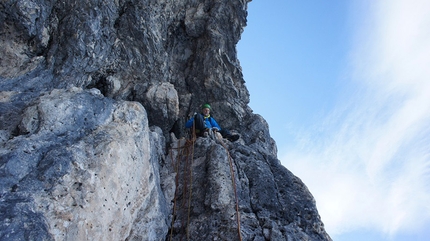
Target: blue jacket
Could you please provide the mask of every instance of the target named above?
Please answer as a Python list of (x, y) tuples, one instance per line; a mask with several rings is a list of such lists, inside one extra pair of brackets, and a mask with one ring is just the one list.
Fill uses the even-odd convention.
[[(220, 132), (221, 128), (218, 124), (215, 119), (210, 116), (208, 117), (204, 117), (204, 119), (206, 127), (210, 129), (215, 127), (216, 129), (217, 127)], [(187, 123), (185, 125), (186, 128), (191, 128), (193, 125), (194, 117), (187, 121)]]

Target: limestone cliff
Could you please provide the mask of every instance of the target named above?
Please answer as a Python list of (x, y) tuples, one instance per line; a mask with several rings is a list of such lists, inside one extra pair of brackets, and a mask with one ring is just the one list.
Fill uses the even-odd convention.
[[(249, 97), (236, 53), (236, 45), (246, 24), (248, 0), (188, 0), (178, 1), (156, 0), (90, 0), (86, 1), (26, 0), (4, 0), (0, 4), (0, 240), (332, 240), (325, 231), (313, 198), (306, 186), (277, 160), (275, 143), (270, 136), (268, 125), (262, 117), (252, 112), (248, 105)], [(216, 134), (206, 138), (190, 139), (190, 135), (184, 128), (184, 122), (205, 102), (211, 103), (214, 114), (220, 125), (242, 136), (237, 142), (230, 143)]]

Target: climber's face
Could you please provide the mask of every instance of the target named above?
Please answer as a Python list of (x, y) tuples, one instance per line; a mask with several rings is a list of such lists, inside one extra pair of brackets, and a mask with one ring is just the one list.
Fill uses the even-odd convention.
[(208, 116), (210, 113), (210, 109), (208, 108), (204, 108), (202, 109), (202, 113), (204, 116)]

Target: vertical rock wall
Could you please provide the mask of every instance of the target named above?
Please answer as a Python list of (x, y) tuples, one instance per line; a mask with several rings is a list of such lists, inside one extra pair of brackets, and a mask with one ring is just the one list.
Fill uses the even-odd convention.
[[(146, 112), (140, 104), (135, 102), (113, 101), (105, 97), (97, 90), (85, 91), (77, 87), (66, 90), (54, 90), (39, 97), (32, 106), (26, 108), (25, 113), (31, 112), (34, 118), (23, 118), (19, 126), (33, 126), (26, 129), (29, 133), (15, 137), (2, 144), (1, 160), (2, 166), (1, 187), (2, 203), (0, 207), (2, 217), (1, 240), (123, 240), (129, 236), (133, 224), (144, 206), (158, 207), (149, 201), (159, 198), (159, 190), (158, 169), (154, 168), (151, 159), (156, 158), (158, 153), (151, 152), (151, 148), (163, 148), (164, 143), (150, 144), (152, 132), (149, 130)], [(149, 231), (154, 232), (164, 225), (164, 231), (156, 233), (159, 237), (165, 235), (167, 227), (166, 222), (167, 209), (162, 212), (155, 212), (150, 218), (162, 220), (146, 221), (146, 226), (140, 227), (142, 233), (152, 237)], [(161, 205), (166, 206), (165, 201)]]
[[(6, 0), (0, 2), (0, 140), (0, 240), (202, 240), (237, 240), (239, 231), (244, 240), (331, 240), (324, 230), (312, 196), (302, 182), (280, 164), (276, 157), (276, 145), (270, 136), (268, 124), (248, 107), (249, 97), (236, 52), (236, 45), (246, 24), (247, 0), (190, 0), (178, 1), (156, 0), (92, 0), (86, 1), (28, 0)], [(195, 157), (176, 167), (175, 158), (183, 148), (187, 134), (183, 127), (187, 118), (205, 102), (211, 103), (214, 116), (223, 127), (240, 134), (240, 140), (234, 143), (225, 143), (216, 137), (196, 140), (193, 151)], [(185, 203), (189, 199), (189, 209), (175, 209), (175, 200)], [(231, 178), (230, 162), (236, 174), (233, 186)], [(186, 184), (178, 177), (192, 177)], [(193, 195), (186, 197), (189, 190), (193, 190)], [(241, 218), (237, 223), (238, 212)]]
[(325, 231), (315, 206), (315, 201), (303, 182), (280, 164), (279, 160), (267, 151), (245, 145), (242, 139), (233, 143), (227, 141), (217, 134), (207, 138), (198, 138), (195, 143), (185, 143), (179, 140), (172, 150), (169, 161), (174, 163), (178, 172), (176, 181), (177, 185), (174, 200), (175, 206), (171, 228), (169, 232), (169, 240), (315, 240), (331, 240)]

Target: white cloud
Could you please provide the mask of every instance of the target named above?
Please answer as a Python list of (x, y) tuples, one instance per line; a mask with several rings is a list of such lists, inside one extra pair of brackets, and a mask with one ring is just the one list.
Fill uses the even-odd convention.
[(425, 222), (430, 222), (430, 1), (426, 0), (409, 1), (405, 0), (381, 0), (370, 5), (372, 11), (367, 14), (360, 14), (369, 24), (359, 29), (352, 52), (351, 84), (355, 90), (349, 92), (348, 98), (329, 114), (323, 117), (323, 121), (310, 130), (299, 133), (297, 148), (280, 157), (284, 165), (302, 179), (316, 198), (319, 211), (329, 233), (333, 235), (362, 228), (375, 229), (388, 235), (394, 235), (400, 232), (411, 232), (421, 228)]

